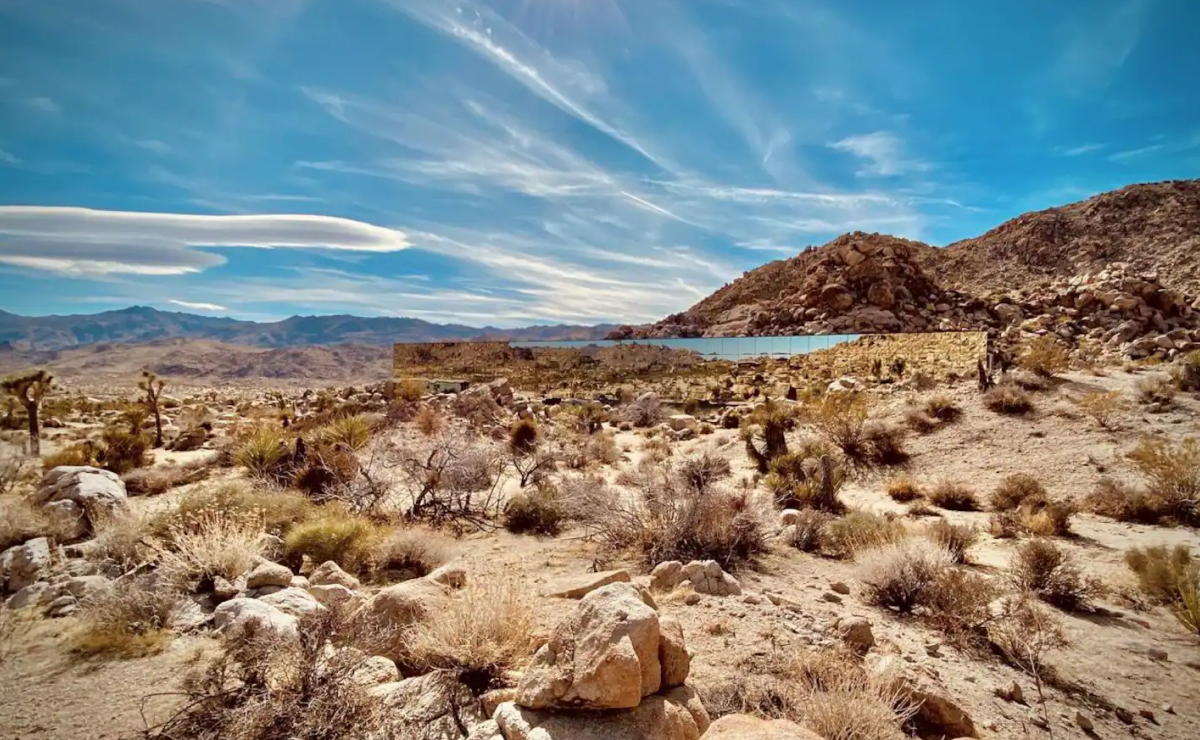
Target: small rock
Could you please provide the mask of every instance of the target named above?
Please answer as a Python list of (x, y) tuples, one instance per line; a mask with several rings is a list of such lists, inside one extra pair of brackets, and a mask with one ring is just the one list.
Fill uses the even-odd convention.
[(352, 575), (347, 573), (334, 561), (325, 561), (314, 569), (308, 577), (309, 586), (316, 586), (339, 585), (351, 589), (355, 589), (360, 587), (359, 579)]
[(1042, 729), (1048, 729), (1049, 724), (1046, 719), (1039, 715), (1037, 715), (1031, 718), (1030, 722), (1035, 726)]
[(1081, 712), (1077, 711), (1074, 718), (1076, 724), (1086, 733), (1094, 732), (1094, 725), (1090, 718), (1085, 715)]
[(837, 594), (846, 595), (850, 595), (850, 590), (849, 586), (841, 582), (835, 582), (830, 584), (830, 589)]
[(365, 659), (360, 667), (353, 672), (351, 679), (360, 685), (369, 686), (399, 681), (400, 673), (395, 663), (386, 657), (378, 656), (372, 656)]
[(753, 605), (757, 605), (763, 603), (763, 597), (757, 594), (746, 594), (743, 598), (743, 602), (747, 604)]
[(1024, 703), (1023, 691), (1020, 685), (1014, 681), (1010, 687), (997, 687), (992, 691), (996, 696), (1009, 702)]
[(247, 589), (260, 589), (268, 587), (289, 588), (294, 574), (285, 566), (269, 561), (264, 561), (252, 569), (247, 577), (246, 585)]
[(859, 653), (865, 653), (875, 645), (875, 639), (873, 635), (871, 621), (861, 617), (846, 617), (839, 620), (836, 624), (836, 629), (843, 642)]
[(65, 617), (70, 615), (76, 611), (78, 607), (78, 603), (74, 597), (69, 595), (63, 595), (50, 602), (47, 609), (48, 616), (55, 618)]
[(832, 592), (826, 592), (822, 594), (822, 600), (829, 603), (838, 604), (842, 603), (841, 597), (836, 594)]
[(941, 644), (936, 642), (927, 643), (923, 646), (926, 653), (929, 657), (937, 658), (942, 656), (940, 655)]
[(1142, 708), (1138, 711), (1139, 715), (1148, 721), (1154, 724), (1157, 724), (1157, 720), (1152, 710)]
[(1134, 721), (1134, 715), (1127, 709), (1118, 706), (1114, 708), (1114, 714), (1123, 724), (1132, 724)]
[(1148, 649), (1147, 653), (1150, 659), (1161, 662), (1167, 662), (1169, 659), (1169, 653), (1165, 649), (1154, 647)]
[(294, 575), (289, 584), (289, 588), (308, 589), (310, 582), (307, 577), (299, 575)]
[(435, 582), (453, 589), (459, 589), (464, 587), (467, 582), (467, 575), (465, 567), (459, 563), (449, 563), (441, 566), (426, 576), (428, 580)]
[(693, 592), (686, 595), (684, 603), (689, 606), (695, 606), (701, 602), (702, 598), (701, 594)]
[(331, 606), (335, 604), (352, 601), (356, 598), (356, 593), (345, 586), (338, 584), (329, 584), (327, 585), (321, 585), (309, 586), (308, 592), (316, 601), (325, 606)]
[(679, 561), (666, 561), (656, 565), (651, 574), (651, 588), (663, 591), (668, 591), (675, 588), (683, 578), (683, 564)]
[(1176, 714), (1175, 709), (1171, 703), (1163, 703), (1160, 707), (1161, 711), (1167, 714)]
[(222, 603), (237, 597), (241, 589), (223, 577), (218, 576), (213, 579), (213, 598), (216, 603)]

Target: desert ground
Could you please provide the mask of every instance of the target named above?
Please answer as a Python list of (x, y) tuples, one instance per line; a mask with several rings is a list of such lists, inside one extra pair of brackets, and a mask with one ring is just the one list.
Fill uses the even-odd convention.
[(169, 380), (151, 400), (136, 374), (91, 385), (65, 378), (41, 401), (41, 458), (31, 456), (22, 407), (9, 405), (0, 450), (0, 563), (7, 600), (0, 628), (0, 737), (45, 740), (95, 738), (642, 738), (1146, 738), (1186, 740), (1200, 736), (1200, 446), (1200, 396), (1181, 388), (1189, 360), (1084, 365), (1029, 354), (985, 393), (970, 375), (928, 376), (911, 371), (817, 382), (780, 376), (728, 383), (721, 402), (705, 403), (631, 381), (604, 394), (609, 401), (531, 396), (501, 380), (454, 394), (431, 395), (418, 383), (359, 382), (355, 387), (308, 389), (287, 385), (202, 386)]

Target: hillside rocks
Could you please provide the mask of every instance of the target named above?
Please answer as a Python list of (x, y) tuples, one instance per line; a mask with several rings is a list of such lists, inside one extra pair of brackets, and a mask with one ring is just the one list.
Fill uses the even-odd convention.
[(14, 593), (34, 584), (48, 571), (51, 561), (51, 552), (49, 542), (46, 538), (35, 538), (20, 545), (9, 548), (0, 554), (0, 582), (3, 586), (3, 592)]
[(59, 466), (47, 472), (43, 478), (39, 489), (31, 498), (32, 503), (48, 507), (61, 517), (73, 517), (79, 527), (76, 536), (81, 536), (88, 531), (94, 531), (97, 525), (109, 519), (126, 515), (128, 511), (126, 488), (120, 477), (109, 471), (87, 466)]
[(696, 593), (718, 596), (728, 596), (741, 595), (742, 589), (738, 580), (723, 570), (717, 562), (711, 561), (692, 561), (685, 565), (678, 561), (669, 561), (658, 564), (651, 573), (651, 587), (658, 590), (668, 591), (683, 585), (690, 585)]

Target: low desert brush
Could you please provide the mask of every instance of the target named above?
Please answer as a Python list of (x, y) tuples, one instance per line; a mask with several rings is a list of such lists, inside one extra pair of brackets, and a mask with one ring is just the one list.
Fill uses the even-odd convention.
[(929, 434), (939, 428), (940, 422), (935, 418), (930, 415), (923, 409), (914, 407), (909, 409), (905, 413), (905, 422), (909, 429), (918, 434)]
[(1106, 477), (1099, 480), (1093, 490), (1086, 495), (1083, 501), (1083, 506), (1087, 511), (1123, 522), (1146, 524), (1158, 524), (1168, 515), (1168, 507), (1162, 497), (1144, 487)]
[(47, 537), (59, 542), (65, 542), (73, 527), (70, 522), (61, 517), (53, 516), (43, 507), (33, 505), (25, 497), (11, 494), (0, 498), (0, 551), (38, 537)]
[(446, 422), (442, 415), (433, 406), (424, 406), (417, 413), (414, 420), (414, 425), (419, 433), (427, 437), (433, 437), (439, 435), (445, 430)]
[(265, 533), (261, 516), (256, 513), (230, 512), (214, 509), (197, 511), (168, 525), (167, 535), (169, 544), (160, 557), (160, 569), (171, 579), (182, 584), (219, 576), (231, 580), (252, 568), (264, 547), (263, 537)]
[(800, 451), (775, 457), (770, 466), (770, 471), (764, 482), (776, 505), (782, 508), (811, 508), (833, 513), (840, 513), (845, 508), (839, 497), (840, 491), (845, 482), (845, 471), (835, 459), (826, 455), (805, 458)]
[(1048, 497), (1046, 489), (1036, 477), (1023, 473), (1016, 473), (1005, 476), (990, 497), (989, 503), (992, 511), (1004, 511), (1015, 510), (1023, 504), (1029, 502), (1044, 503)]
[(1167, 606), (1185, 628), (1194, 633), (1200, 633), (1200, 561), (1193, 556), (1190, 548), (1181, 545), (1173, 548), (1158, 546), (1131, 549), (1125, 553), (1125, 561), (1138, 578), (1140, 589), (1154, 603)]
[(1123, 394), (1118, 391), (1090, 393), (1076, 399), (1075, 403), (1082, 412), (1094, 421), (1103, 429), (1108, 430), (1116, 428), (1117, 419), (1126, 406)]
[(994, 412), (1007, 415), (1026, 415), (1034, 410), (1033, 402), (1027, 392), (1011, 383), (1002, 382), (986, 392), (983, 399), (986, 407)]
[(69, 638), (72, 651), (76, 654), (85, 657), (116, 658), (135, 658), (160, 652), (171, 643), (170, 621), (176, 610), (178, 595), (170, 589), (157, 586), (144, 579), (101, 590), (85, 600), (78, 616), (79, 625)]
[(291, 463), (291, 453), (282, 434), (274, 428), (261, 427), (234, 443), (233, 452), (233, 460), (234, 464), (245, 469), (250, 476), (266, 480), (279, 480), (286, 477)]
[(371, 556), (371, 579), (384, 583), (397, 582), (426, 576), (452, 559), (455, 549), (454, 541), (438, 531), (421, 527), (397, 528), (379, 539)]
[(202, 519), (196, 515), (211, 511), (221, 511), (227, 514), (261, 518), (265, 532), (282, 537), (297, 524), (317, 516), (321, 509), (305, 496), (295, 492), (256, 487), (244, 481), (234, 481), (187, 492), (179, 498), (176, 506), (155, 515), (148, 520), (147, 527), (152, 535), (169, 543), (172, 530), (187, 531), (191, 523)]
[(323, 444), (333, 447), (341, 446), (353, 451), (359, 451), (365, 448), (370, 441), (373, 428), (372, 420), (366, 416), (359, 414), (339, 417), (317, 431), (315, 439)]
[(800, 509), (792, 527), (789, 544), (803, 552), (818, 552), (826, 538), (826, 526), (835, 519), (834, 515), (817, 509)]
[(1021, 368), (1040, 376), (1050, 378), (1070, 368), (1070, 356), (1064, 344), (1054, 336), (1047, 334), (1035, 338), (1028, 342), (1018, 357), (1018, 364)]
[(926, 538), (945, 549), (951, 556), (954, 563), (959, 564), (966, 562), (966, 552), (978, 540), (979, 534), (977, 529), (973, 526), (952, 524), (943, 520), (939, 520), (926, 526), (924, 533)]
[(503, 512), (504, 527), (515, 534), (524, 534), (529, 533), (550, 536), (558, 535), (568, 517), (568, 512), (557, 487), (548, 481), (542, 481), (537, 485), (514, 494), (505, 505)]
[(986, 633), (989, 643), (1005, 662), (1033, 676), (1040, 682), (1050, 675), (1051, 668), (1046, 661), (1051, 652), (1066, 647), (1068, 642), (1059, 619), (1026, 595), (1018, 595), (1006, 599), (986, 626)]
[(1174, 404), (1177, 388), (1169, 376), (1157, 374), (1138, 379), (1135, 384), (1135, 396), (1139, 404), (1146, 406), (1157, 406), (1163, 408), (1169, 408)]
[(296, 525), (284, 537), (284, 562), (295, 571), (300, 569), (306, 557), (313, 565), (332, 560), (348, 572), (358, 575), (366, 575), (372, 567), (372, 556), (382, 536), (380, 528), (368, 519), (353, 515), (336, 505), (331, 504), (324, 507), (320, 515)]
[(1058, 608), (1070, 611), (1088, 607), (1091, 600), (1101, 593), (1102, 589), (1098, 580), (1084, 576), (1068, 553), (1050, 540), (1037, 538), (1017, 546), (1009, 571), (1009, 579), (1016, 589), (1029, 593)]
[(927, 491), (927, 498), (934, 505), (944, 509), (959, 511), (975, 511), (980, 509), (979, 501), (974, 491), (965, 485), (949, 479), (943, 479)]
[(1148, 489), (1161, 499), (1166, 515), (1178, 522), (1190, 526), (1200, 525), (1200, 439), (1188, 438), (1177, 444), (1155, 439), (1145, 441), (1127, 455), (1135, 468), (1146, 479)]
[(985, 628), (993, 619), (992, 608), (993, 602), (1000, 596), (1001, 588), (993, 579), (965, 568), (948, 568), (940, 573), (930, 589), (924, 594), (919, 609), (924, 622), (944, 635), (950, 643), (966, 648), (978, 648), (986, 638)]
[(897, 519), (864, 511), (853, 511), (827, 522), (824, 528), (821, 551), (833, 557), (854, 559), (864, 552), (902, 541), (907, 538), (908, 533), (903, 524)]
[(135, 469), (121, 476), (129, 496), (157, 496), (178, 487), (198, 482), (207, 477), (212, 471), (208, 460), (198, 460), (182, 465), (169, 465)]
[(868, 603), (903, 613), (909, 613), (928, 600), (928, 595), (939, 579), (954, 564), (954, 556), (941, 545), (927, 540), (914, 539), (897, 543), (865, 554), (860, 560), (858, 568), (858, 578), (864, 587), (864, 597)]
[(953, 423), (959, 420), (963, 413), (961, 407), (951, 397), (944, 395), (938, 395), (926, 400), (923, 406), (925, 413), (932, 418), (943, 423)]
[(921, 489), (916, 480), (910, 476), (904, 475), (892, 479), (888, 482), (887, 489), (888, 496), (898, 503), (908, 503), (924, 497)]
[(450, 671), (464, 684), (479, 692), (502, 686), (504, 674), (517, 667), (530, 655), (537, 625), (532, 598), (515, 579), (487, 579), (472, 582), (457, 592), (450, 603), (433, 618), (417, 622), (406, 639), (407, 654), (404, 661), (423, 673), (433, 670)]
[(706, 490), (714, 484), (730, 477), (732, 470), (729, 460), (718, 453), (706, 450), (700, 454), (683, 459), (676, 466), (679, 474), (689, 486), (697, 490)]

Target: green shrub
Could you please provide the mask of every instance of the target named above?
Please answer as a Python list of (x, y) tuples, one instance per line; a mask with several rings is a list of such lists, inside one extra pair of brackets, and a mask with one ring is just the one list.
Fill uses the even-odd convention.
[(233, 460), (234, 464), (245, 469), (251, 476), (267, 480), (276, 480), (285, 479), (291, 466), (291, 453), (281, 432), (275, 429), (262, 427), (235, 443), (233, 450)]
[(372, 555), (382, 535), (379, 527), (367, 519), (352, 516), (333, 505), (328, 505), (314, 518), (298, 524), (291, 529), (284, 538), (284, 562), (294, 570), (299, 570), (306, 556), (314, 565), (332, 560), (348, 572), (356, 574), (366, 574), (372, 569)]
[(104, 468), (119, 475), (124, 474), (134, 469), (144, 467), (148, 462), (146, 455), (151, 446), (152, 440), (149, 436), (142, 434), (134, 434), (118, 428), (108, 427), (102, 434), (102, 446), (99, 456), (99, 461)]
[(344, 447), (352, 451), (358, 451), (364, 449), (370, 441), (372, 430), (372, 421), (364, 415), (350, 415), (335, 419), (318, 431), (316, 438), (321, 444), (331, 447)]

